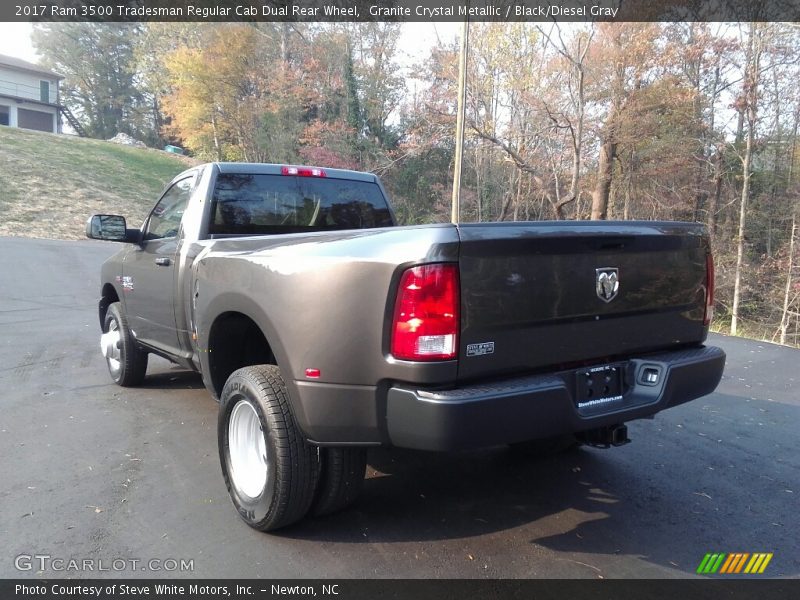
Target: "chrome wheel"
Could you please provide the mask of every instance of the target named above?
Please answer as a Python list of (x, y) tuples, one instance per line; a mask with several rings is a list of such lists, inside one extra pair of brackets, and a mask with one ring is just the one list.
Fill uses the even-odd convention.
[(141, 384), (146, 374), (148, 358), (148, 352), (138, 346), (119, 302), (114, 302), (109, 305), (103, 321), (103, 332), (100, 338), (100, 347), (111, 376), (115, 383), (124, 387), (136, 386)]
[(254, 365), (235, 370), (228, 378), (220, 395), (220, 407), (217, 430), (219, 455), (223, 476), (232, 501), (240, 518), (252, 528), (262, 531), (271, 531), (293, 524), (306, 516), (313, 502), (320, 476), (319, 459), (316, 447), (308, 443), (303, 433), (296, 424), (289, 405), (287, 390), (279, 368), (275, 365)]
[(109, 369), (114, 377), (119, 373), (121, 366), (121, 333), (116, 319), (111, 319), (109, 324), (108, 331), (102, 334), (100, 341), (101, 350), (108, 363)]
[(266, 444), (259, 417), (253, 405), (248, 400), (240, 400), (234, 407), (230, 415), (228, 435), (228, 449), (230, 457), (231, 475), (231, 481), (239, 493), (249, 498), (256, 498), (260, 496), (266, 485), (268, 471), (267, 452)]

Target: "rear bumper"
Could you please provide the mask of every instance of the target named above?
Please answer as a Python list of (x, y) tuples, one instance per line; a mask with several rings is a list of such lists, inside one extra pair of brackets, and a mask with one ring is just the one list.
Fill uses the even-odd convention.
[[(650, 416), (660, 411), (709, 394), (715, 389), (721, 378), (725, 362), (725, 353), (718, 347), (700, 347), (629, 359), (621, 365), (624, 375), (624, 390), (621, 395), (595, 403), (585, 402), (579, 407), (575, 401), (575, 370), (552, 374), (524, 377), (442, 391), (397, 386), (389, 388), (386, 401), (386, 426), (390, 445), (407, 448), (442, 451), (481, 447), (532, 440), (587, 430)], [(645, 372), (658, 372), (656, 383), (646, 381)]]

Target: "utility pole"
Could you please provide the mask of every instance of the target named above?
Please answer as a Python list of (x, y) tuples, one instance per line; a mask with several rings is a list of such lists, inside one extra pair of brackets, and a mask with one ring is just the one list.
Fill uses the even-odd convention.
[(459, 62), (458, 97), (456, 131), (456, 141), (454, 167), (454, 178), (452, 195), (451, 222), (457, 224), (460, 219), (460, 196), (465, 124), (466, 95), (467, 59), (468, 49), (469, 21), (466, 17), (462, 28)]

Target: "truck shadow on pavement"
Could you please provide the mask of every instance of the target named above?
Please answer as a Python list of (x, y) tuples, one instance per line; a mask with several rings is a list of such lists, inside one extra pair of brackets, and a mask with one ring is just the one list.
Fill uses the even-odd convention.
[[(679, 412), (674, 421), (638, 421), (632, 427), (633, 444), (609, 450), (582, 447), (553, 457), (523, 457), (504, 447), (475, 452), (443, 454), (379, 449), (370, 452), (367, 479), (361, 496), (352, 509), (324, 518), (308, 519), (278, 535), (293, 538), (344, 543), (394, 543), (463, 539), (471, 545), (495, 542), (466, 540), (510, 530), (503, 544), (527, 553), (533, 545), (564, 555), (606, 555), (600, 563), (616, 555), (633, 556), (664, 568), (637, 576), (662, 576), (665, 572), (693, 574), (704, 554), (711, 551), (744, 552), (777, 552), (771, 569), (773, 577), (798, 571), (791, 558), (797, 547), (791, 532), (799, 524), (797, 513), (785, 509), (789, 497), (784, 471), (769, 471), (770, 456), (757, 457), (728, 437), (729, 444), (681, 428)], [(739, 466), (746, 460), (751, 461), (745, 474)], [(796, 407), (780, 407), (789, 410), (796, 417)], [(726, 402), (744, 400), (727, 396)], [(732, 526), (733, 521), (747, 526)]]
[(157, 371), (153, 369), (149, 370), (144, 382), (138, 387), (146, 389), (161, 389), (165, 390), (176, 389), (203, 389), (204, 387), (202, 380), (199, 374), (193, 371), (188, 370), (178, 366), (168, 366), (165, 368), (161, 368)]
[(526, 457), (501, 447), (482, 451), (445, 454), (381, 449), (371, 450), (364, 490), (353, 508), (336, 515), (317, 519), (308, 519), (282, 534), (289, 537), (350, 543), (376, 543), (413, 542), (467, 538), (522, 527), (536, 538), (554, 534), (554, 523), (536, 525), (540, 520), (561, 514), (557, 527), (565, 531), (574, 530), (582, 521), (607, 519), (617, 512), (620, 498), (605, 490), (594, 474), (608, 475), (617, 468), (604, 463), (602, 451), (579, 449), (554, 457)]

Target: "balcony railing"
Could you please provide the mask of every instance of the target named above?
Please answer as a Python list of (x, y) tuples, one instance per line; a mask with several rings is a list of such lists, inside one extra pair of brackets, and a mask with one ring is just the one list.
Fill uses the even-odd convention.
[[(38, 101), (43, 101), (42, 95), (42, 91), (40, 87), (8, 81), (0, 79), (0, 95), (4, 95), (24, 99)], [(49, 93), (46, 101), (50, 104), (57, 104), (58, 100), (56, 86), (50, 83), (49, 88)]]

